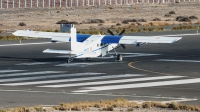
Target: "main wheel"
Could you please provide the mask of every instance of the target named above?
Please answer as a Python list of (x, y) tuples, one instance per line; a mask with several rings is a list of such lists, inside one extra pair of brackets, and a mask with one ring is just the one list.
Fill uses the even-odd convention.
[(68, 58), (67, 63), (70, 63), (72, 61), (69, 59)]
[(118, 54), (117, 56), (117, 60), (120, 61), (124, 60), (123, 59), (122, 54)]
[(86, 61), (90, 61), (92, 59), (90, 58), (86, 58)]

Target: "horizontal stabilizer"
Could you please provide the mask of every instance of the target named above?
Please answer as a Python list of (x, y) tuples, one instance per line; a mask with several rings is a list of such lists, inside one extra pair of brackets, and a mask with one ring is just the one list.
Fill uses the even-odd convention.
[(84, 52), (78, 51), (64, 50), (57, 50), (51, 49), (47, 49), (42, 52), (44, 53), (51, 53), (64, 54), (77, 55), (78, 55), (77, 58), (91, 57), (97, 57), (96, 54), (97, 53), (91, 52)]
[(47, 49), (42, 52), (44, 53), (52, 53), (65, 54), (70, 54), (71, 50), (55, 50), (51, 49)]

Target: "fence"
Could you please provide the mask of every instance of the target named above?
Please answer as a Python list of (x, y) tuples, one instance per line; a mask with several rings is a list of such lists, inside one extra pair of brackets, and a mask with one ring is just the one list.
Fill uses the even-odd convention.
[(187, 2), (200, 1), (200, 0), (0, 0), (0, 7), (1, 9), (6, 8), (39, 8), (37, 7), (43, 8), (66, 7), (75, 7), (94, 6), (111, 5), (123, 5), (140, 4), (145, 4), (152, 3), (150, 4), (168, 3), (183, 2)]

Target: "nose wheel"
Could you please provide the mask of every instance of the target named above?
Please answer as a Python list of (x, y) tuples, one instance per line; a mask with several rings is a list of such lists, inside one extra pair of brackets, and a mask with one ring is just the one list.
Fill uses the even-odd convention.
[(123, 59), (122, 54), (117, 54), (117, 61), (121, 62)]

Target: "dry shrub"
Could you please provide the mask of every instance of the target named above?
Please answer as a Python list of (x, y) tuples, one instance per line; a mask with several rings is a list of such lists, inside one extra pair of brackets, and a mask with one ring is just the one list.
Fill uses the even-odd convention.
[(199, 21), (195, 24), (200, 24), (200, 21)]
[(149, 23), (145, 24), (142, 25), (145, 27), (153, 26)]
[(137, 10), (140, 9), (140, 8), (141, 7), (137, 6), (132, 7)]
[(151, 22), (151, 24), (150, 22), (151, 26), (167, 26), (171, 25), (167, 22)]
[(142, 105), (143, 108), (150, 108), (151, 106), (151, 102), (144, 102)]
[(151, 102), (151, 106), (154, 107), (164, 108), (168, 108), (169, 105), (165, 103), (155, 102)]

